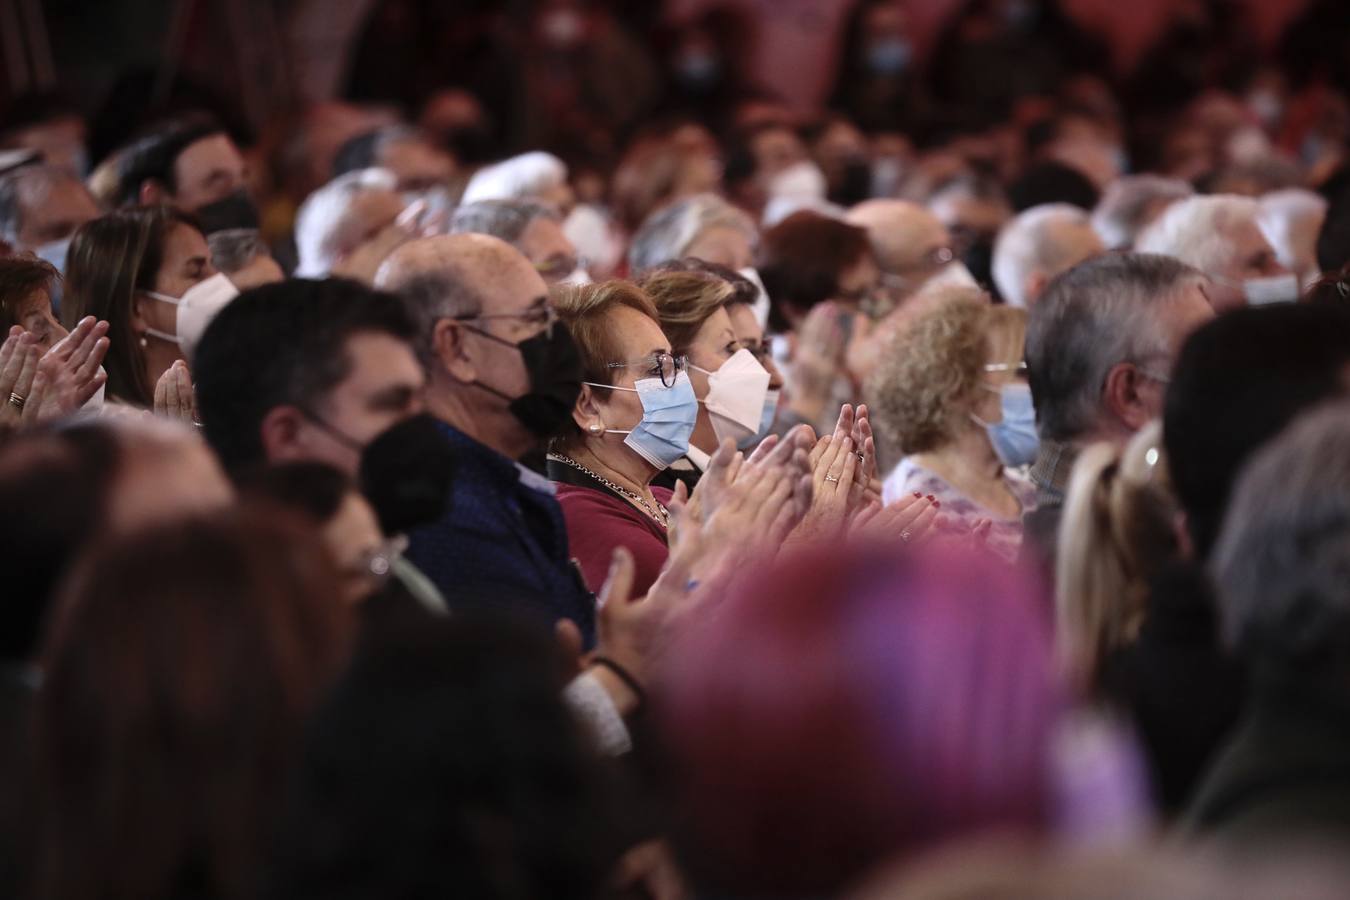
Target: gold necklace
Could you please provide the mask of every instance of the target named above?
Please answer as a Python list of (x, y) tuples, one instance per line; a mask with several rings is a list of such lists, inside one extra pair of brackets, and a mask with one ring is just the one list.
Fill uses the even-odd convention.
[(657, 500), (655, 509), (639, 494), (621, 486), (609, 480), (567, 456), (554, 452), (549, 452), (546, 458), (568, 465), (589, 476), (622, 496), (626, 497), (637, 503), (648, 516), (664, 528), (669, 528), (669, 511)]

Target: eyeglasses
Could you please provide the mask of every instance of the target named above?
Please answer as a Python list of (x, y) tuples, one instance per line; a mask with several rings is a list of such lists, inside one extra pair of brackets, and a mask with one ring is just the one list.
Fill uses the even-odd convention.
[(534, 263), (535, 270), (547, 281), (555, 281), (563, 279), (579, 268), (585, 268), (588, 261), (581, 257), (554, 257), (539, 263)]
[(544, 332), (551, 337), (553, 327), (559, 320), (558, 312), (550, 305), (532, 308), (523, 313), (483, 314), (471, 314), (452, 317), (457, 321), (484, 321), (504, 319), (521, 321)]
[(840, 301), (850, 303), (864, 304), (874, 299), (879, 291), (879, 285), (860, 288), (849, 291), (839, 291), (836, 298)]
[(642, 359), (626, 362), (607, 363), (607, 369), (642, 367), (647, 367), (646, 377), (659, 377), (663, 386), (667, 388), (673, 387), (678, 373), (687, 370), (688, 356), (677, 357), (667, 353), (659, 353)]

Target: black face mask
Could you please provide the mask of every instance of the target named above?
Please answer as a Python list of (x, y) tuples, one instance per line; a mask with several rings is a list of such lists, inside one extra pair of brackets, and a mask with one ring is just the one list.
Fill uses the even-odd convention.
[(582, 370), (579, 352), (568, 330), (559, 323), (551, 328), (516, 344), (471, 326), (465, 327), (495, 342), (516, 348), (520, 353), (529, 378), (530, 388), (524, 395), (512, 398), (481, 382), (475, 382), (483, 389), (510, 401), (508, 409), (532, 434), (543, 440), (556, 436), (570, 419), (581, 388)]
[(386, 535), (399, 534), (440, 519), (444, 515), (454, 471), (453, 450), (433, 416), (421, 414), (402, 421), (385, 430), (366, 446), (362, 454), (359, 471), (361, 489), (375, 510), (381, 527)]
[(205, 236), (216, 232), (235, 229), (257, 229), (259, 225), (259, 215), (255, 204), (246, 191), (242, 188), (228, 196), (199, 208), (195, 213)]

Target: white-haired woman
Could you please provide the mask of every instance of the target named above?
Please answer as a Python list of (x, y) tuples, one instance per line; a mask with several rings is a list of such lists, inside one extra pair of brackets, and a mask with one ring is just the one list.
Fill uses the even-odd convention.
[(629, 254), (630, 271), (636, 276), (671, 260), (687, 257), (694, 257), (738, 271), (752, 266), (758, 232), (749, 216), (714, 194), (700, 194), (675, 201), (657, 210), (648, 217), (634, 235)]
[(509, 158), (480, 169), (470, 178), (460, 202), (466, 204), (487, 200), (531, 200), (553, 206), (564, 217), (570, 212), (575, 196), (568, 180), (568, 168), (558, 157), (544, 151), (534, 151)]

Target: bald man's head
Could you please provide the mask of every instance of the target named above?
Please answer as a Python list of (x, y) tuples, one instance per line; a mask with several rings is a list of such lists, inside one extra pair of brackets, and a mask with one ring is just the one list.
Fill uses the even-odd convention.
[(429, 412), (510, 458), (517, 458), (537, 445), (537, 439), (509, 409), (512, 402), (530, 392), (532, 381), (518, 345), (547, 329), (551, 322), (547, 285), (531, 263), (516, 249), (496, 237), (469, 233), (420, 239), (402, 245), (388, 257), (375, 277), (379, 288), (398, 294), (419, 318), (419, 349), (430, 375), (426, 397)]
[[(435, 236), (409, 242), (396, 249), (381, 266), (376, 276), (376, 287), (403, 295), (420, 310), (425, 299), (440, 307), (439, 315), (450, 317), (488, 311), (480, 307), (490, 304), (494, 289), (516, 287), (544, 290), (543, 281), (525, 256), (506, 242), (488, 235), (467, 233)], [(433, 297), (408, 296), (408, 288), (426, 280), (447, 284), (447, 292), (453, 295), (437, 301)]]
[(932, 256), (937, 252), (950, 247), (951, 238), (946, 227), (922, 205), (902, 200), (879, 199), (865, 201), (852, 208), (846, 218), (849, 223), (866, 229), (876, 258), (884, 272), (908, 278), (931, 267)]
[(459, 319), (474, 315), (500, 315), (514, 312), (525, 297), (526, 304), (547, 293), (547, 285), (526, 257), (506, 242), (491, 236), (467, 233), (428, 237), (406, 243), (395, 250), (380, 267), (375, 282), (378, 288), (398, 294), (421, 319), (423, 337), (428, 343), (437, 321), (443, 319)]

